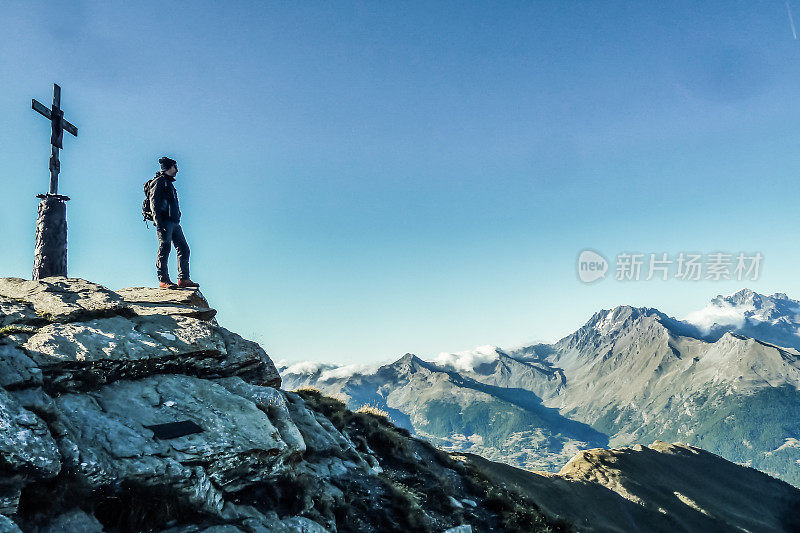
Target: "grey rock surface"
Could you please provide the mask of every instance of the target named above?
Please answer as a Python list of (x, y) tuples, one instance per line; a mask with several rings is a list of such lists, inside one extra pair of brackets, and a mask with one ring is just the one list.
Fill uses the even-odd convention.
[(176, 316), (184, 316), (206, 320), (214, 319), (217, 310), (211, 308), (201, 292), (187, 289), (177, 289), (173, 290), (145, 287), (137, 287), (135, 288), (127, 288), (116, 291), (130, 306), (137, 315), (142, 316), (161, 314)]
[(180, 368), (189, 373), (211, 372), (215, 361), (224, 357), (224, 341), (213, 325), (197, 319), (157, 315), (158, 316), (126, 318), (120, 316), (65, 324), (55, 323), (42, 328), (29, 338), (21, 347), (43, 372), (45, 384), (48, 389), (64, 391), (95, 387), (119, 379), (132, 378), (167, 372)]
[(0, 447), (0, 453), (3, 463), (3, 467), (14, 473), (35, 478), (51, 478), (58, 474), (61, 466), (56, 444), (43, 420), (23, 407), (12, 394), (0, 388)]
[(451, 528), (443, 532), (444, 533), (472, 533), (472, 528), (470, 525), (466, 524), (467, 525), (460, 525), (453, 528)]
[(9, 518), (3, 515), (0, 515), (0, 533), (21, 533), (21, 531), (17, 525)]
[(286, 393), (277, 390), (271, 387), (254, 385), (237, 378), (226, 378), (216, 381), (230, 392), (250, 401), (266, 414), (279, 433), (281, 438), (291, 450), (301, 453), (306, 452), (306, 443), (288, 407), (285, 397)]
[(50, 278), (39, 281), (28, 281), (15, 278), (1, 278), (0, 283), (0, 357), (0, 384), (10, 388), (42, 385), (51, 392), (66, 392), (96, 388), (119, 379), (132, 379), (172, 372), (211, 377), (239, 375), (256, 384), (280, 387), (280, 376), (270, 358), (260, 346), (218, 325), (214, 319), (216, 312), (199, 291), (144, 288), (127, 288), (115, 293), (94, 283), (72, 278)]
[(46, 323), (45, 319), (36, 314), (33, 307), (21, 301), (10, 298), (4, 296), (0, 296), (0, 328), (6, 328), (9, 326), (17, 324), (29, 324), (40, 325)]
[(253, 510), (248, 517), (244, 518), (239, 525), (220, 525), (200, 529), (195, 526), (184, 526), (165, 529), (161, 533), (290, 533), (330, 533), (330, 530), (322, 526), (318, 523), (305, 517), (297, 516), (281, 519), (274, 513), (263, 514)]
[(14, 338), (6, 339), (0, 338), (0, 386), (12, 389), (27, 386), (40, 386), (42, 383), (42, 371), (36, 364), (18, 345), (22, 338)]
[(209, 308), (209, 304), (207, 300), (199, 290), (183, 289), (164, 289), (149, 287), (132, 287), (115, 290), (115, 293), (121, 297), (125, 302), (142, 304), (146, 303), (180, 307)]
[[(87, 394), (65, 394), (55, 399), (66, 432), (61, 441), (62, 453), (70, 469), (88, 486), (98, 488), (112, 486), (118, 478), (146, 487), (166, 486), (168, 491), (179, 495), (186, 505), (211, 513), (221, 513), (223, 501), (221, 491), (234, 491), (249, 483), (265, 479), (282, 467), (284, 458), (295, 452), (285, 443), (267, 415), (251, 402), (215, 383), (188, 376), (164, 375), (133, 381), (119, 381)], [(204, 432), (166, 440), (154, 439), (152, 431), (144, 426), (180, 421), (192, 420), (203, 428)]]
[(109, 316), (125, 312), (129, 308), (121, 296), (97, 284), (77, 278), (50, 277), (35, 281), (30, 281), (17, 278), (0, 278), (0, 296), (23, 303), (32, 308), (38, 316), (52, 322), (67, 322), (102, 316)]
[(16, 512), (23, 487), (29, 482), (51, 479), (59, 473), (61, 465), (57, 446), (46, 425), (37, 415), (23, 407), (12, 394), (1, 388), (0, 389), (0, 514), (12, 514)]
[(88, 364), (103, 360), (134, 360), (168, 358), (172, 356), (204, 356), (220, 357), (225, 349), (223, 341), (211, 325), (198, 319), (158, 315), (149, 317), (128, 319), (120, 316), (66, 324), (56, 323), (41, 328), (23, 346), (33, 359), (44, 366), (68, 361)]
[(75, 508), (56, 517), (46, 525), (36, 528), (36, 533), (102, 533), (104, 529), (101, 523), (93, 516), (78, 508)]
[(216, 331), (221, 336), (224, 343), (224, 349), (226, 356), (218, 368), (221, 375), (237, 375), (252, 383), (278, 388), (281, 386), (281, 376), (272, 361), (260, 345), (224, 328), (217, 326)]
[(216, 310), (209, 308), (201, 308), (163, 305), (159, 304), (143, 303), (136, 303), (129, 306), (135, 314), (139, 316), (164, 315), (189, 317), (204, 320), (212, 320), (216, 315)]
[(329, 455), (335, 450), (352, 448), (352, 443), (343, 435), (334, 429), (329, 420), (315, 412), (308, 409), (300, 396), (295, 393), (285, 392), (286, 404), (294, 422), (304, 439), (309, 452), (320, 455)]

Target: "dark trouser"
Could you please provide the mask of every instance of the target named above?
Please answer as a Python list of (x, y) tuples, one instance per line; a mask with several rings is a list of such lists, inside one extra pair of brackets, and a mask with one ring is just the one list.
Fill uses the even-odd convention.
[(190, 251), (181, 227), (179, 223), (167, 221), (156, 226), (159, 245), (156, 265), (159, 282), (165, 282), (169, 280), (168, 267), (168, 259), (172, 243), (177, 250), (178, 265), (178, 279), (189, 280), (189, 261)]

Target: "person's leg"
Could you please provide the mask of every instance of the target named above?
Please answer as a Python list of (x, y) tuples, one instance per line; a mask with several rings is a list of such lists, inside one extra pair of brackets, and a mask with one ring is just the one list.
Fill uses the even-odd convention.
[(190, 250), (181, 227), (180, 224), (176, 224), (172, 233), (172, 241), (177, 251), (178, 265), (178, 276), (179, 280), (190, 280), (189, 269), (189, 262)]
[(168, 259), (171, 247), (173, 236), (173, 229), (175, 225), (169, 222), (156, 226), (157, 235), (159, 244), (158, 248), (156, 266), (158, 278), (159, 282), (169, 282), (168, 265)]

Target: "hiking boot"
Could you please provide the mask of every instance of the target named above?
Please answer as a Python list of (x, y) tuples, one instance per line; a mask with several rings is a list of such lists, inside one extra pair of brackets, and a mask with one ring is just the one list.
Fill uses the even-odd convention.
[(178, 285), (169, 280), (159, 282), (159, 288), (164, 289), (177, 289)]
[(188, 288), (195, 289), (199, 288), (199, 284), (194, 282), (189, 279), (179, 279), (177, 286), (180, 288)]

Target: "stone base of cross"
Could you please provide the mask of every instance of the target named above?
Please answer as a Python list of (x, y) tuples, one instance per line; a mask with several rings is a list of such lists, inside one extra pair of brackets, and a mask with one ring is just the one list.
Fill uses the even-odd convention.
[(41, 200), (38, 207), (33, 273), (32, 279), (36, 280), (53, 276), (67, 276), (67, 234), (66, 205), (67, 197), (59, 195), (38, 195)]

